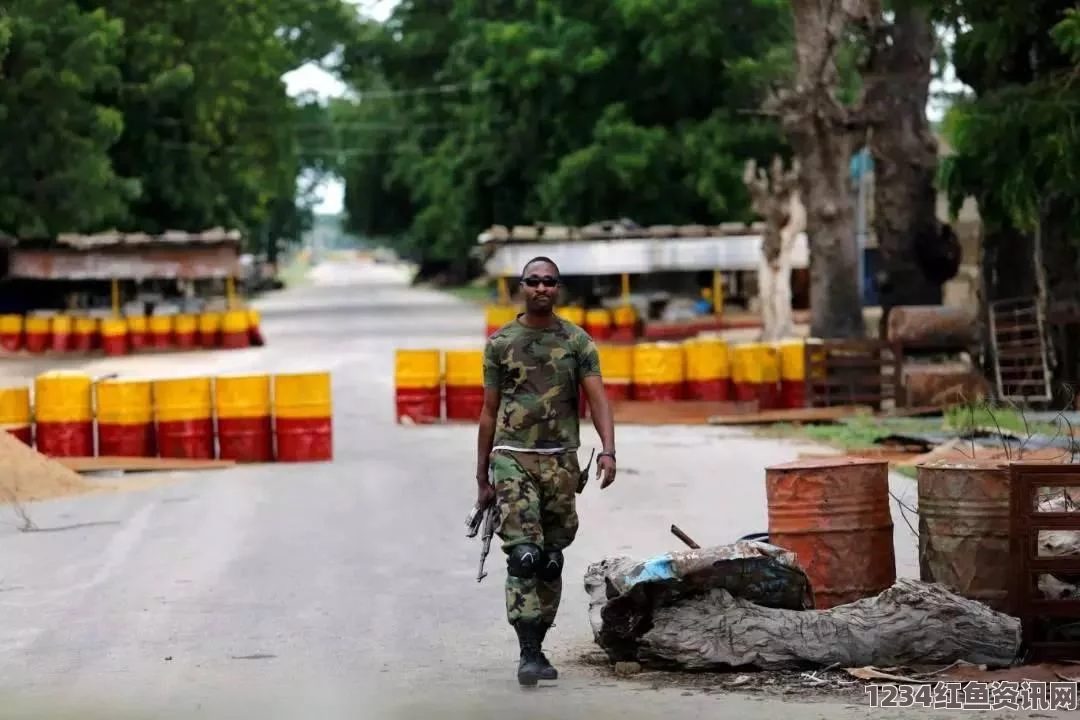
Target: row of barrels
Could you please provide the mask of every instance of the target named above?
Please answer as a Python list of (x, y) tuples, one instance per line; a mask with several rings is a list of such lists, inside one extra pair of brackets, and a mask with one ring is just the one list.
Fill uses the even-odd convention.
[[(805, 407), (804, 340), (792, 340), (775, 343), (752, 343), (730, 344), (721, 337), (706, 334), (678, 343), (597, 344), (606, 393), (614, 401), (630, 400), (661, 401), (683, 400), (757, 402), (760, 410)], [(483, 401), (482, 349), (444, 350), (398, 349), (395, 361), (396, 418), (419, 423), (478, 419)], [(581, 402), (583, 414), (587, 406)]]
[(330, 373), (228, 375), (145, 380), (115, 378), (96, 380), (81, 372), (51, 371), (36, 376), (32, 386), (0, 387), (0, 427), (48, 457), (153, 457), (202, 460), (219, 459), (241, 462), (310, 462), (332, 460), (332, 412)]
[(9, 352), (25, 351), (36, 354), (49, 352), (66, 353), (89, 353), (100, 351), (107, 355), (116, 356), (149, 349), (235, 349), (263, 345), (259, 313), (253, 309), (234, 309), (221, 312), (205, 312), (197, 314), (167, 314), (96, 317), (88, 315), (54, 314), (0, 315), (0, 349)]
[[(621, 305), (612, 309), (600, 308), (586, 309), (574, 306), (560, 307), (557, 311), (558, 315), (584, 329), (595, 341), (631, 342), (636, 338), (637, 310), (631, 305)], [(511, 305), (489, 305), (485, 311), (486, 336), (490, 336), (504, 325), (514, 320), (521, 311), (519, 307)]]

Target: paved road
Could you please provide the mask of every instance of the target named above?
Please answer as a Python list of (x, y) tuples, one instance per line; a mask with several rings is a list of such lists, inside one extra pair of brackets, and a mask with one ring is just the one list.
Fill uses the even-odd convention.
[[(580, 499), (584, 526), (569, 556), (564, 611), (552, 637), (553, 655), (565, 674), (557, 689), (520, 690), (514, 681), (515, 641), (503, 618), (501, 556), (493, 551), (490, 578), (479, 586), (473, 580), (478, 545), (463, 538), (463, 517), (473, 499), (474, 428), (466, 427), (405, 428), (392, 423), (392, 350), (400, 346), (477, 346), (483, 323), (478, 309), (438, 294), (407, 289), (394, 269), (356, 266), (318, 267), (312, 284), (261, 301), (268, 347), (241, 351), (94, 361), (91, 370), (151, 375), (328, 369), (334, 371), (336, 458), (332, 464), (247, 468), (174, 476), (150, 489), (39, 503), (29, 510), (42, 532), (22, 534), (0, 513), (0, 717), (429, 718), (672, 718), (784, 715), (791, 718), (862, 717), (867, 708), (829, 704), (784, 705), (747, 696), (694, 694), (613, 680), (576, 660), (591, 647), (581, 575), (586, 564), (612, 553), (655, 554), (677, 546), (667, 529), (674, 520), (702, 542), (722, 542), (765, 527), (763, 466), (794, 458), (799, 449), (721, 429), (621, 428), (619, 434), (621, 478), (604, 493), (593, 487)], [(915, 573), (911, 532), (898, 522), (898, 550), (902, 574)], [(35, 367), (14, 362), (0, 372), (30, 374)], [(596, 442), (590, 427), (582, 439)]]

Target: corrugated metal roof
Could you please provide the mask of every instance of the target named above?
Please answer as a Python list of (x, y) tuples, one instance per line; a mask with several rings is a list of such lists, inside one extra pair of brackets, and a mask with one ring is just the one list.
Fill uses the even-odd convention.
[(478, 244), (527, 243), (636, 239), (698, 238), (732, 236), (763, 233), (765, 223), (757, 222), (752, 224), (736, 223), (725, 223), (713, 226), (697, 224), (640, 226), (628, 221), (608, 221), (581, 226), (569, 226), (542, 224), (508, 227), (501, 225), (492, 226), (478, 237)]
[(161, 246), (205, 245), (218, 244), (238, 244), (242, 239), (242, 233), (237, 230), (228, 230), (218, 227), (195, 233), (173, 230), (169, 230), (161, 234), (106, 232), (89, 235), (79, 234), (61, 234), (56, 237), (56, 245), (78, 250), (90, 250), (120, 246), (133, 247), (156, 245)]

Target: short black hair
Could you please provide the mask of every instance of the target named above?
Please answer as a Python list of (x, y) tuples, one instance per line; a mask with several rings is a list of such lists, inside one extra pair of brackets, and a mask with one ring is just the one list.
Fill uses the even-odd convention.
[(560, 276), (561, 274), (557, 265), (553, 260), (545, 256), (536, 256), (527, 262), (523, 267), (521, 273), (521, 277), (525, 278), (526, 270), (533, 264), (541, 262), (548, 264), (554, 268), (556, 277)]

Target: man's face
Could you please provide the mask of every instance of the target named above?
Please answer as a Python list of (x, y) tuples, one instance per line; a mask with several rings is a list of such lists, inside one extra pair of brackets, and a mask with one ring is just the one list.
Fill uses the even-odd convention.
[(527, 266), (521, 282), (526, 308), (530, 312), (536, 314), (549, 313), (553, 311), (559, 287), (559, 282), (555, 268), (546, 263), (539, 262)]

